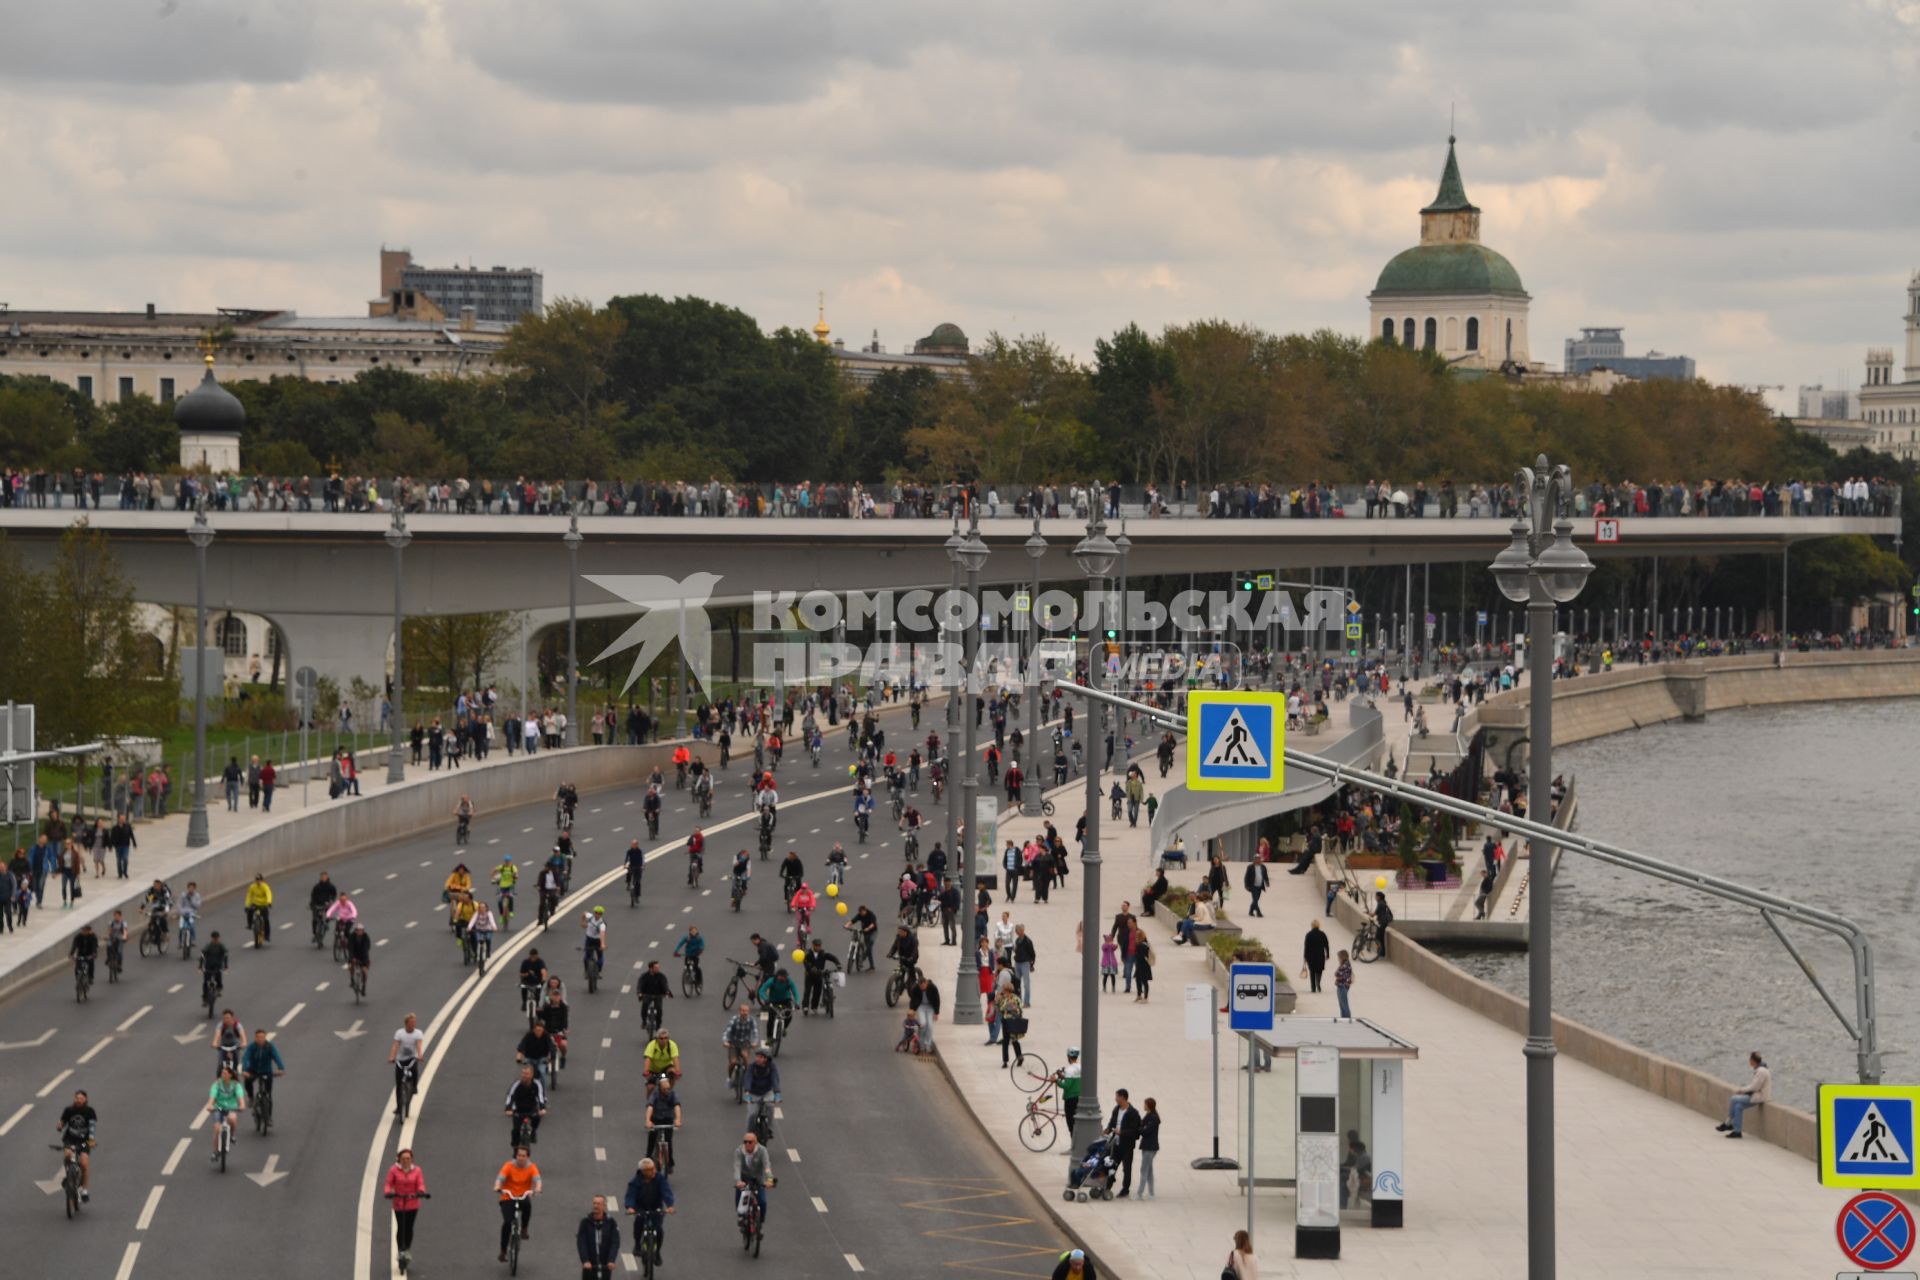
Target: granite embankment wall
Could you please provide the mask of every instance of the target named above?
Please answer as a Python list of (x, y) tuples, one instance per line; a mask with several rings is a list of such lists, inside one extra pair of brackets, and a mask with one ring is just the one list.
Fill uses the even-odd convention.
[[(1699, 719), (1718, 711), (1748, 706), (1920, 696), (1920, 650), (1787, 654), (1783, 665), (1770, 653), (1637, 665), (1555, 683), (1554, 745), (1565, 745), (1677, 719)], [(1723, 1118), (1733, 1084), (1557, 1015), (1554, 1038), (1561, 1053), (1706, 1116)], [(1528, 1009), (1525, 999), (1475, 977), (1397, 930), (1389, 960), (1434, 990), (1524, 1036)], [(1817, 1159), (1818, 1133), (1815, 1116), (1777, 1101), (1748, 1114), (1746, 1132), (1811, 1160)], [(1488, 732), (1495, 761), (1526, 731), (1526, 690), (1492, 696), (1475, 713)], [(1360, 923), (1355, 905), (1343, 898), (1336, 909), (1349, 928)]]

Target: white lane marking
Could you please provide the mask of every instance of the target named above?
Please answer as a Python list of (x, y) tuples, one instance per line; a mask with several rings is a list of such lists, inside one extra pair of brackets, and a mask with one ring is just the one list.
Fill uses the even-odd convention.
[(616, 834), (622, 832), (625, 828), (622, 826), (616, 826), (611, 828), (611, 832)]
[(425, 860), (420, 863), (420, 867), (424, 868), (432, 865), (432, 861), (430, 858), (429, 860)]
[(658, 939), (649, 941), (649, 949), (657, 948), (660, 944)]
[(796, 1164), (801, 1162), (800, 1154), (796, 1148), (788, 1147), (787, 1154), (790, 1161)]
[(168, 994), (176, 994), (184, 988), (184, 983), (176, 983), (168, 988)]
[(350, 896), (362, 894), (366, 891), (361, 887), (356, 887), (355, 889), (349, 891)]
[(385, 938), (381, 938), (375, 942), (376, 947), (383, 947), (388, 944), (389, 939)]
[(164, 1178), (172, 1176), (191, 1146), (191, 1139), (181, 1138), (163, 1167), (161, 1173)]
[(419, 921), (415, 920), (416, 921), (410, 921), (405, 924), (404, 928), (411, 929), (417, 927)]
[(621, 994), (627, 994), (631, 992), (632, 988), (632, 984), (623, 984), (621, 988)]
[(386, 880), (390, 881), (398, 878), (398, 873), (387, 873)]
[(195, 1116), (190, 1126), (191, 1131), (198, 1131), (204, 1128), (210, 1114), (204, 1106), (196, 1110)]
[(597, 813), (601, 812), (601, 807), (594, 807), (590, 809), (590, 813)]
[(616, 1008), (609, 1010), (609, 1015), (610, 1019), (618, 1019), (622, 1010)]
[(495, 837), (488, 840), (488, 844), (492, 845), (496, 845), (500, 842), (499, 838)]
[(598, 1120), (604, 1118), (602, 1105), (595, 1104), (592, 1108), (592, 1118)]
[(126, 1032), (146, 1014), (151, 1010), (152, 1006), (148, 1005), (142, 1007), (118, 1025), (116, 1031), (122, 1033)]
[(811, 1198), (812, 1203), (817, 1212), (824, 1214), (828, 1212), (827, 1206), (822, 1198), (816, 1196)]
[(711, 888), (702, 890), (702, 897), (711, 896), (712, 892), (713, 892)]
[(594, 1147), (594, 1155), (597, 1162), (605, 1162), (607, 1158), (606, 1148), (602, 1147)]
[(851, 1270), (855, 1272), (864, 1272), (865, 1268), (854, 1254), (848, 1253), (843, 1255)]
[(89, 1062), (105, 1048), (113, 1042), (114, 1036), (106, 1036), (77, 1059), (77, 1063), (83, 1065)]
[(773, 1118), (777, 1120), (784, 1120), (784, 1115), (783, 1108), (777, 1104), (773, 1109)]
[(323, 981), (315, 987), (316, 993), (325, 991), (331, 986), (330, 981)]
[[(442, 1006), (426, 1030), (430, 1041), (442, 1045), (442, 1051), (434, 1055), (422, 1076), (413, 1112), (401, 1128), (400, 1145), (411, 1145), (414, 1128), (440, 1064), (446, 1060), (445, 1046), (449, 1045), (491, 984), (511, 967), (496, 963), (486, 974), (471, 974)], [(390, 1108), (382, 1107), (363, 1166), (357, 1203), (353, 1280), (371, 1280), (375, 1225), (384, 1221), (375, 1212), (376, 1192), (385, 1163), (393, 1126)], [(624, 868), (616, 867), (576, 891), (569, 902), (585, 903), (624, 875)], [(519, 947), (539, 937), (535, 931), (525, 930), (496, 945), (503, 960)], [(685, 843), (682, 839), (656, 849), (649, 858), (649, 862), (681, 849)], [(788, 802), (797, 805), (847, 793), (850, 787)], [(715, 833), (743, 824), (748, 819), (744, 816), (715, 824)], [(596, 1069), (595, 1081), (605, 1081), (605, 1069)], [(394, 1262), (392, 1239), (389, 1235), (390, 1262)]]
[(632, 1254), (622, 1252), (621, 1257), (624, 1269), (629, 1272), (633, 1272), (639, 1269), (638, 1264)]
[(863, 852), (859, 855), (861, 859), (865, 859), (869, 857), (869, 855), (867, 852)]
[(3, 1136), (12, 1130), (33, 1108), (32, 1102), (20, 1106), (4, 1124), (0, 1124), (0, 1136)]
[(529, 826), (523, 828), (523, 834), (531, 833), (534, 829), (533, 827)]
[(691, 905), (683, 906), (682, 911), (683, 914), (691, 913), (693, 909)]
[(136, 1230), (145, 1231), (149, 1229), (165, 1188), (165, 1184), (157, 1184), (151, 1188), (136, 1224)]
[(609, 1049), (613, 1046), (613, 1041), (612, 1037), (603, 1037), (601, 1045), (602, 1049)]
[(635, 961), (632, 968), (636, 971), (641, 971), (644, 967), (644, 962), (640, 961)]
[(630, 799), (623, 802), (625, 806), (631, 807), (635, 802)]
[(285, 1028), (306, 1006), (305, 1002), (298, 1002), (275, 1024), (279, 1028)]
[(64, 1070), (53, 1078), (48, 1084), (38, 1091), (36, 1097), (45, 1098), (66, 1079), (73, 1075), (73, 1070), (69, 1068)]
[(133, 1273), (135, 1263), (141, 1247), (140, 1242), (131, 1242), (127, 1247), (115, 1276), (115, 1280), (129, 1280)]
[(596, 1082), (603, 1082), (605, 1078), (605, 1069), (595, 1069), (595, 1078)]

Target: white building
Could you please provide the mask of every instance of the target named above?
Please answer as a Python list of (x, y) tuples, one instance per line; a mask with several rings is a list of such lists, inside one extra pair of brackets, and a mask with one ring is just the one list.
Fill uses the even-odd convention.
[(1526, 370), (1530, 364), (1527, 324), (1530, 300), (1514, 267), (1504, 256), (1480, 243), (1480, 211), (1466, 199), (1452, 138), (1435, 201), (1421, 210), (1421, 243), (1395, 256), (1384, 268), (1369, 299), (1370, 334), (1388, 342), (1421, 347), (1460, 367), (1485, 370)]
[(1875, 448), (1904, 459), (1920, 460), (1920, 269), (1912, 273), (1907, 290), (1908, 306), (1905, 318), (1905, 357), (1898, 381), (1895, 376), (1893, 348), (1870, 348), (1866, 356), (1866, 381), (1859, 392), (1860, 413), (1865, 422), (1876, 428)]

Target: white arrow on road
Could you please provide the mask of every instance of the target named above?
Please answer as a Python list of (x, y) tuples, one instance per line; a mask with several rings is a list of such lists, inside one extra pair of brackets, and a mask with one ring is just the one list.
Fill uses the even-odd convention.
[(365, 1035), (363, 1020), (357, 1019), (349, 1029), (332, 1033), (344, 1041), (349, 1041), (354, 1038)]
[(55, 1033), (56, 1029), (50, 1028), (36, 1039), (13, 1042), (0, 1043), (0, 1050), (8, 1050), (20, 1048), (37, 1047), (45, 1044)]
[(172, 1037), (178, 1044), (185, 1045), (200, 1039), (210, 1039), (202, 1027), (198, 1026), (183, 1035), (176, 1035)]
[(278, 1171), (279, 1155), (270, 1154), (262, 1171), (245, 1175), (263, 1188), (291, 1175), (285, 1171)]
[(52, 1195), (61, 1190), (63, 1175), (41, 1181), (36, 1181), (34, 1185), (40, 1188), (45, 1194)]

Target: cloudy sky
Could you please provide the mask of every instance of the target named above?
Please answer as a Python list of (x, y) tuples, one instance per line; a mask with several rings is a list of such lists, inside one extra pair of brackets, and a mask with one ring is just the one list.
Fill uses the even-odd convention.
[(1417, 209), (1433, 195), (1453, 110), (1469, 195), (1483, 208), (1484, 239), (1513, 259), (1533, 297), (1534, 357), (1558, 364), (1561, 340), (1584, 324), (1626, 324), (1629, 349), (1691, 353), (1706, 376), (1748, 384), (1859, 381), (1863, 347), (1899, 342), (1907, 274), (1920, 265), (1920, 0), (1484, 0), (1469, 6), (1395, 0), (1210, 0), (1205, 4), (972, 0), (966, 5), (815, 0), (0, 0), (0, 299), (15, 307), (288, 306), (309, 314), (360, 314), (377, 285), (377, 248), (405, 244), (424, 262), (536, 265), (549, 294), (692, 293), (740, 305), (766, 326), (811, 324), (818, 290), (838, 336), (897, 349), (946, 319), (973, 333), (1044, 331), (1076, 353), (1131, 319), (1149, 328), (1215, 315), (1278, 329), (1366, 330), (1364, 298), (1386, 258), (1417, 240)]

